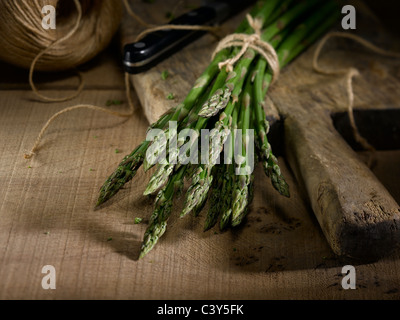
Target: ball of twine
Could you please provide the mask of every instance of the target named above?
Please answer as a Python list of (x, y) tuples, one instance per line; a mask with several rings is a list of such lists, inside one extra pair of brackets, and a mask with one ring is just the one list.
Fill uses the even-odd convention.
[[(48, 48), (35, 65), (35, 70), (44, 71), (59, 71), (71, 69), (90, 60), (107, 47), (118, 28), (122, 17), (122, 5), (120, 0), (80, 0), (81, 6), (81, 12), (77, 11), (73, 1), (67, 0), (0, 0), (0, 48), (0, 60), (25, 68), (30, 68), (32, 62), (39, 53)], [(56, 9), (56, 29), (43, 29), (42, 24), (43, 15), (42, 8), (47, 5), (53, 5)], [(74, 29), (77, 19), (80, 26), (64, 41), (54, 44), (58, 40), (64, 37)], [(76, 18), (81, 14), (80, 20)]]
[[(0, 56), (0, 60), (25, 68), (29, 68), (29, 82), (33, 91), (42, 101), (51, 102), (61, 102), (70, 100), (78, 96), (83, 89), (83, 81), (81, 73), (77, 72), (81, 82), (75, 93), (66, 97), (56, 98), (45, 96), (38, 91), (33, 80), (33, 74), (35, 70), (44, 71), (61, 71), (71, 69), (90, 60), (105, 48), (109, 43), (119, 27), (122, 17), (122, 10), (124, 5), (128, 14), (140, 24), (148, 28), (137, 37), (139, 39), (149, 33), (159, 30), (170, 29), (187, 30), (205, 30), (213, 32), (217, 28), (208, 26), (174, 25), (153, 26), (145, 22), (131, 8), (127, 0), (17, 0), (13, 1), (5, 0), (0, 0)], [(25, 159), (30, 159), (37, 151), (46, 130), (55, 119), (68, 112), (79, 109), (89, 109), (121, 117), (131, 117), (135, 111), (130, 92), (129, 74), (125, 73), (125, 80), (126, 94), (129, 106), (128, 112), (120, 112), (93, 105), (79, 104), (63, 109), (51, 117), (42, 128), (30, 152), (24, 154)], [(42, 8), (49, 5), (53, 6), (57, 13), (55, 30), (43, 28), (42, 24), (43, 18)]]

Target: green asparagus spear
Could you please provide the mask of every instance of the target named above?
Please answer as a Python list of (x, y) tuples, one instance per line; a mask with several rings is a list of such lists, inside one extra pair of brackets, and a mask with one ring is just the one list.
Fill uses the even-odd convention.
[[(227, 81), (223, 88), (219, 90), (217, 95), (212, 98), (213, 102), (207, 101), (202, 108), (198, 114), (203, 117), (211, 117), (213, 116), (226, 107), (231, 97), (233, 102), (237, 101), (239, 95), (241, 91), (242, 86), (250, 65), (256, 56), (256, 52), (252, 49), (248, 49), (235, 66), (234, 70), (228, 75)], [(314, 6), (319, 0), (310, 0), (308, 1), (299, 3), (285, 13), (270, 25), (269, 25), (261, 35), (261, 40), (268, 42), (281, 31), (291, 25), (308, 10)]]
[(183, 185), (183, 180), (185, 169), (183, 166), (179, 171), (172, 176), (165, 188), (161, 190), (157, 196), (155, 203), (155, 209), (151, 217), (149, 224), (146, 231), (145, 230), (144, 238), (141, 249), (140, 258), (144, 257), (154, 246), (158, 242), (159, 238), (163, 235), (166, 229), (168, 219), (171, 213), (172, 204), (174, 195), (177, 189), (181, 189)]

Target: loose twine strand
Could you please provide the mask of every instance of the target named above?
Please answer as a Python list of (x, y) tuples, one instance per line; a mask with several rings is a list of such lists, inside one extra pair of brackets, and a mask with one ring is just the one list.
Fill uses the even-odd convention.
[(126, 94), (128, 101), (129, 109), (129, 113), (123, 113), (116, 111), (93, 105), (87, 104), (80, 104), (66, 108), (60, 111), (55, 114), (48, 120), (39, 133), (31, 150), (29, 153), (24, 154), (24, 159), (31, 159), (35, 155), (37, 151), (44, 134), (52, 122), (61, 115), (77, 109), (88, 109), (98, 111), (112, 115), (120, 117), (127, 117), (127, 118), (132, 116), (135, 110), (133, 102), (131, 96), (130, 91), (130, 87), (129, 74), (126, 72), (125, 77)]
[[(130, 112), (124, 113), (89, 104), (80, 104), (69, 107), (62, 110), (53, 115), (45, 124), (38, 135), (30, 152), (24, 154), (24, 159), (31, 159), (37, 152), (41, 141), (47, 129), (55, 119), (66, 113), (79, 109), (89, 109), (120, 117), (129, 117), (133, 115), (135, 111), (135, 108), (131, 97), (130, 86), (129, 73), (125, 73), (125, 88)], [(38, 54), (31, 63), (29, 74), (29, 82), (33, 92), (36, 95), (44, 101), (51, 102), (63, 102), (71, 100), (77, 97), (82, 92), (84, 85), (82, 74), (78, 71), (79, 85), (75, 93), (67, 97), (55, 98), (49, 97), (41, 94), (35, 85), (33, 79), (33, 75), (37, 61), (47, 52), (52, 48), (60, 43), (69, 39), (76, 33), (79, 28), (82, 18), (82, 7), (79, 0), (73, 0), (78, 13), (76, 23), (69, 33), (54, 42), (40, 52)], [(148, 28), (137, 36), (136, 42), (138, 41), (148, 34), (156, 31), (169, 29), (182, 30), (202, 30), (209, 31), (216, 35), (216, 31), (220, 28), (209, 26), (183, 25), (171, 25), (155, 26), (146, 22), (132, 10), (127, 0), (122, 0), (129, 15), (135, 19), (140, 24)]]
[(243, 34), (237, 33), (229, 35), (222, 39), (217, 46), (212, 56), (213, 60), (217, 53), (226, 48), (237, 46), (241, 47), (240, 52), (236, 56), (219, 63), (219, 67), (221, 70), (225, 66), (227, 72), (233, 71), (233, 66), (246, 52), (249, 48), (254, 50), (266, 59), (273, 73), (271, 84), (275, 83), (279, 76), (280, 72), (279, 60), (275, 49), (267, 42), (262, 40), (261, 37), (262, 21), (259, 19), (255, 19), (248, 13), (246, 17), (250, 26), (254, 30), (254, 34)]
[(321, 67), (318, 63), (318, 60), (321, 54), (322, 49), (328, 40), (334, 37), (351, 39), (359, 43), (374, 52), (384, 56), (400, 58), (400, 53), (389, 51), (376, 46), (370, 42), (356, 35), (342, 32), (331, 32), (324, 36), (317, 46), (312, 61), (314, 71), (327, 75), (344, 75), (347, 93), (347, 111), (355, 140), (366, 150), (370, 152), (370, 157), (368, 161), (368, 166), (371, 168), (377, 160), (375, 159), (376, 153), (376, 149), (360, 134), (354, 118), (354, 102), (353, 77), (359, 76), (360, 74), (359, 70), (353, 67), (333, 70), (325, 67)]
[(36, 87), (33, 80), (33, 75), (36, 64), (39, 59), (47, 52), (52, 48), (66, 40), (70, 39), (77, 31), (81, 22), (82, 18), (82, 7), (79, 0), (74, 0), (78, 15), (76, 22), (73, 28), (64, 36), (54, 42), (37, 54), (37, 55), (32, 62), (29, 71), (29, 83), (33, 92), (40, 98), (45, 101), (52, 102), (64, 102), (72, 99), (78, 96), (82, 92), (84, 85), (82, 74), (78, 70), (77, 74), (79, 78), (79, 85), (75, 93), (70, 96), (59, 98), (54, 98), (46, 96), (40, 93)]
[[(129, 113), (124, 113), (89, 104), (80, 104), (66, 108), (53, 115), (42, 128), (36, 139), (34, 144), (30, 152), (24, 154), (24, 159), (31, 159), (36, 154), (41, 141), (47, 129), (54, 120), (63, 114), (79, 109), (88, 109), (98, 111), (112, 115), (122, 117), (129, 117), (133, 115), (135, 108), (131, 96), (129, 74), (125, 73), (125, 80), (126, 94), (128, 102), (129, 108)], [(74, 0), (75, 5), (78, 12), (78, 15), (76, 23), (73, 29), (68, 34), (54, 42), (38, 54), (32, 62), (29, 75), (29, 82), (34, 93), (44, 101), (55, 102), (64, 102), (72, 99), (78, 96), (83, 89), (84, 83), (81, 73), (79, 73), (80, 83), (79, 87), (73, 95), (61, 98), (53, 98), (45, 96), (38, 91), (33, 82), (33, 72), (36, 63), (42, 55), (54, 46), (72, 37), (78, 29), (82, 18), (82, 8), (79, 0)]]
[(147, 28), (147, 29), (143, 31), (136, 37), (135, 42), (139, 41), (145, 37), (146, 35), (157, 31), (166, 30), (195, 30), (199, 31), (203, 30), (209, 32), (217, 38), (219, 38), (217, 32), (221, 28), (214, 26), (190, 25), (178, 25), (170, 24), (157, 26), (157, 25), (147, 23), (139, 16), (133, 11), (128, 2), (128, 0), (122, 0), (128, 14), (135, 19), (138, 23)]
[(138, 15), (132, 10), (128, 2), (128, 0), (123, 0), (123, 3), (125, 7), (128, 14), (132, 17), (140, 24), (145, 27), (146, 27), (150, 28), (155, 26), (146, 22)]

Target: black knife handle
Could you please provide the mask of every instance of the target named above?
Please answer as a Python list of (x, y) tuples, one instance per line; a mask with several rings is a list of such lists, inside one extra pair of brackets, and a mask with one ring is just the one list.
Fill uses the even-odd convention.
[[(166, 29), (149, 34), (137, 42), (125, 45), (124, 50), (123, 63), (126, 72), (133, 74), (147, 70), (165, 58), (165, 56), (172, 54), (197, 38), (206, 33), (205, 31), (179, 30)], [(211, 25), (216, 22), (217, 14), (216, 10), (210, 6), (205, 6), (183, 15), (171, 21), (170, 24), (179, 25)]]

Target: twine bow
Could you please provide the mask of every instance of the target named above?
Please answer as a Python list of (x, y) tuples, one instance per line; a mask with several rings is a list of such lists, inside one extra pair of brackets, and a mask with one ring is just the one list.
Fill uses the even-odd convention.
[(254, 30), (254, 34), (245, 34), (235, 33), (227, 36), (220, 41), (213, 54), (212, 60), (218, 52), (226, 48), (229, 48), (234, 46), (241, 47), (240, 52), (236, 56), (219, 63), (219, 69), (226, 67), (227, 72), (233, 71), (233, 66), (245, 53), (249, 48), (255, 51), (265, 58), (273, 72), (272, 83), (274, 83), (278, 78), (280, 73), (279, 60), (275, 50), (268, 42), (261, 40), (261, 35), (262, 21), (259, 19), (255, 19), (250, 15), (248, 13), (246, 17), (250, 26)]

